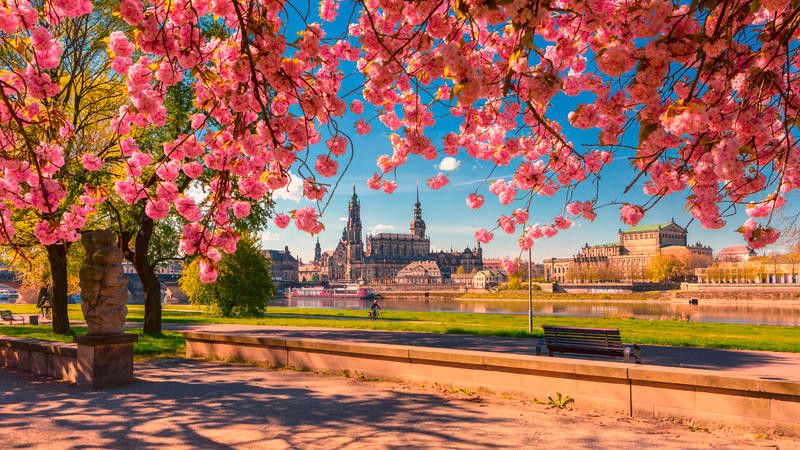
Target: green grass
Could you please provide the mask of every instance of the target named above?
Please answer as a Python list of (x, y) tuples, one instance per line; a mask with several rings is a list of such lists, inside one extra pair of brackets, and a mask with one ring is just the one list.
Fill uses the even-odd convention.
[[(185, 356), (185, 340), (179, 332), (169, 331), (164, 331), (160, 337), (153, 337), (142, 334), (142, 328), (126, 329), (126, 333), (133, 333), (139, 335), (139, 340), (134, 345), (134, 362), (141, 362), (154, 359), (181, 357)], [(23, 326), (18, 325), (12, 326), (0, 325), (0, 335), (13, 336), (64, 342), (73, 342), (73, 336), (54, 334), (50, 326), (46, 325), (31, 326), (27, 325)], [(86, 327), (71, 327), (76, 334), (82, 334), (86, 332)]]
[[(324, 327), (340, 328), (409, 331), (531, 338), (542, 337), (542, 324), (568, 326), (618, 328), (625, 342), (644, 344), (789, 352), (800, 352), (800, 327), (754, 325), (613, 318), (590, 318), (555, 316), (533, 316), (534, 333), (527, 333), (527, 317), (519, 315), (441, 312), (384, 311), (385, 320), (367, 320), (367, 310), (314, 309), (270, 307), (267, 316), (260, 318), (223, 318), (190, 311), (164, 311), (162, 320), (166, 323), (219, 323), (276, 326)], [(129, 308), (128, 321), (143, 322), (143, 308), (132, 304)], [(79, 305), (70, 305), (69, 312), (71, 320), (83, 320)], [(18, 315), (30, 305), (8, 305)], [(143, 353), (147, 347), (148, 338), (143, 338), (140, 346)], [(156, 355), (162, 351), (155, 347), (149, 353)], [(4, 328), (23, 328), (17, 326)]]

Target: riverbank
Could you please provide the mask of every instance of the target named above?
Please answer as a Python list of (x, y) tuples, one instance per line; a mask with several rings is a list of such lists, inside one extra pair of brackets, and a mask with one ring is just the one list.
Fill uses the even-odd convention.
[[(560, 292), (554, 293), (534, 290), (532, 294), (533, 299), (555, 301), (565, 300), (610, 301), (645, 301), (662, 302), (666, 301), (685, 302), (692, 298), (696, 298), (703, 301), (751, 303), (756, 302), (772, 303), (774, 302), (800, 304), (800, 285), (796, 291), (784, 291), (778, 292), (755, 289), (736, 291), (725, 290), (715, 291), (655, 291), (613, 294)], [(455, 299), (459, 300), (528, 300), (528, 292), (526, 288), (521, 290), (503, 290), (495, 292), (464, 293)], [(438, 294), (432, 294), (431, 297), (438, 297)]]
[[(682, 305), (688, 303), (688, 299), (680, 298), (670, 298), (666, 297), (660, 298), (638, 299), (623, 298), (613, 299), (579, 298), (567, 296), (560, 298), (538, 296), (535, 291), (532, 299), (535, 302), (562, 303), (579, 303), (603, 305), (614, 304), (636, 303), (657, 304), (669, 304)], [(787, 306), (795, 305), (800, 307), (800, 298), (784, 299), (777, 300), (773, 299), (760, 299), (756, 298), (748, 299), (714, 298), (707, 298), (703, 299), (697, 299), (704, 304), (717, 304), (746, 305), (750, 304), (757, 305), (766, 305), (777, 304)], [(464, 297), (454, 298), (443, 298), (440, 300), (454, 300), (468, 302), (482, 301), (487, 302), (522, 302), (527, 304), (529, 300), (526, 293), (526, 297), (498, 298), (472, 297), (468, 298)], [(430, 299), (435, 299), (435, 297), (430, 297)]]
[[(641, 344), (747, 350), (755, 350), (800, 353), (800, 327), (678, 321), (674, 320), (654, 320), (615, 318), (598, 318), (551, 316), (533, 316), (533, 333), (527, 333), (528, 318), (522, 315), (417, 311), (384, 311), (384, 320), (367, 320), (365, 310), (283, 308), (269, 307), (267, 316), (259, 318), (223, 318), (190, 311), (163, 311), (163, 323), (210, 324), (245, 324), (252, 325), (314, 327), (398, 331), (412, 331), (453, 334), (540, 338), (542, 334), (541, 325), (553, 325), (583, 327), (616, 328), (620, 330), (623, 341)], [(127, 317), (128, 322), (143, 322), (143, 309), (131, 308)], [(70, 320), (79, 321), (83, 319), (79, 305), (70, 305)], [(21, 328), (14, 325), (5, 329)], [(28, 305), (16, 305), (16, 309)]]

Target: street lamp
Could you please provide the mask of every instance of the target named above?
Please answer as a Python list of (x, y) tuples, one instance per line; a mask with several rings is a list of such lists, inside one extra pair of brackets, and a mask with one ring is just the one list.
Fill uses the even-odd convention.
[(527, 251), (529, 252), (528, 259), (528, 286), (529, 302), (528, 329), (529, 333), (532, 333), (532, 244)]

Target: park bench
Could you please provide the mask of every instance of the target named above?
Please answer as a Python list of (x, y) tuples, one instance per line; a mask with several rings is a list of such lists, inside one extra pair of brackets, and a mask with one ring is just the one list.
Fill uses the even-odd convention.
[(542, 346), (546, 346), (550, 357), (555, 353), (566, 353), (595, 355), (612, 357), (617, 356), (622, 356), (627, 363), (633, 354), (637, 364), (641, 364), (640, 349), (638, 345), (626, 346), (622, 344), (619, 329), (591, 328), (551, 326), (546, 325), (542, 327), (544, 331), (544, 337), (537, 345), (537, 355), (541, 355)]
[(0, 310), (0, 319), (10, 323), (12, 325), (13, 325), (15, 321), (21, 321), (24, 325), (24, 318), (18, 318), (14, 316), (10, 310)]

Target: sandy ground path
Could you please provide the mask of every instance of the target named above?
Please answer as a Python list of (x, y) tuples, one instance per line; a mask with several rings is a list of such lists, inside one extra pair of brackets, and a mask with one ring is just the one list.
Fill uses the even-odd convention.
[(94, 392), (82, 391), (72, 385), (5, 369), (0, 371), (0, 441), (3, 448), (397, 448), (402, 447), (455, 448), (509, 447), (514, 448), (800, 448), (800, 442), (779, 437), (757, 440), (755, 434), (722, 429), (692, 431), (684, 424), (637, 419), (619, 415), (554, 409), (525, 400), (389, 382), (364, 381), (345, 377), (180, 359), (137, 364), (137, 382), (129, 386)]

